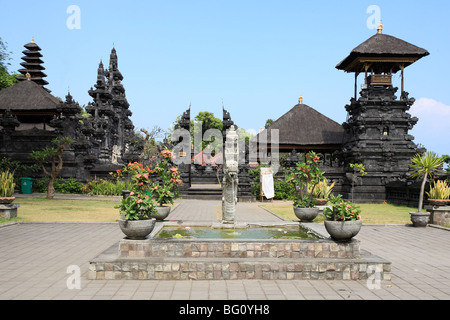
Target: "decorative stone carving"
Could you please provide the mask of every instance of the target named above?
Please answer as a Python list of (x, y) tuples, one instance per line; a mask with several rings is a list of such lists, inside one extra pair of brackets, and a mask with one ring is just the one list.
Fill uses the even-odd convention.
[(224, 173), (223, 180), (222, 217), (223, 223), (234, 223), (238, 192), (238, 177), (239, 171), (238, 158), (239, 154), (238, 145), (238, 136), (233, 125), (232, 124), (226, 135), (226, 141), (224, 150), (225, 154)]

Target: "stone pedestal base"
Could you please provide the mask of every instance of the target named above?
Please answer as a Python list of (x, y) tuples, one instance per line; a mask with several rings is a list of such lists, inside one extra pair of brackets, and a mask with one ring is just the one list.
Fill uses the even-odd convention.
[(430, 207), (430, 208), (426, 210), (431, 213), (430, 218), (430, 223), (442, 226), (449, 226), (450, 224), (450, 206), (444, 206), (438, 207), (434, 206), (436, 207)]
[(231, 221), (233, 222), (223, 221), (219, 221), (221, 222), (212, 223), (211, 228), (216, 229), (244, 229), (248, 227), (248, 225), (247, 223), (237, 222)]
[(11, 204), (1, 204), (0, 207), (0, 218), (6, 219), (9, 220), (9, 219), (17, 217), (17, 210), (20, 206), (20, 204), (16, 204), (15, 203)]

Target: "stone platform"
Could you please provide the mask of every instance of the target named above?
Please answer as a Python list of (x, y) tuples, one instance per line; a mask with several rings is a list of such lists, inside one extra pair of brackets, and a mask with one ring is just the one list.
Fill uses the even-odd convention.
[(442, 207), (437, 206), (433, 207), (434, 206), (429, 206), (427, 210), (427, 211), (431, 213), (430, 218), (430, 223), (442, 226), (446, 226), (450, 225), (450, 206), (440, 206)]
[[(360, 241), (354, 240), (347, 242), (336, 242), (324, 235), (319, 239), (155, 239), (151, 237), (165, 224), (172, 223), (164, 223), (152, 233), (149, 239), (139, 241), (122, 239), (90, 262), (88, 278), (92, 280), (116, 279), (167, 280), (209, 280), (258, 279), (298, 279), (357, 280), (366, 279), (376, 271), (378, 280), (390, 280), (391, 263), (360, 248)], [(316, 224), (302, 224), (318, 235), (322, 230)]]

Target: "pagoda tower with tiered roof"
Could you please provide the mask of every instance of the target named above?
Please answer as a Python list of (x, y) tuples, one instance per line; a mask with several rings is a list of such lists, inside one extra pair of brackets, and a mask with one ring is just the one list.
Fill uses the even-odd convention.
[(110, 61), (109, 68), (105, 75), (108, 80), (108, 89), (111, 96), (111, 104), (113, 108), (116, 119), (118, 131), (117, 130), (116, 140), (117, 144), (121, 149), (125, 148), (126, 142), (134, 137), (134, 126), (129, 117), (131, 117), (132, 113), (129, 109), (130, 106), (127, 100), (124, 87), (122, 84), (123, 76), (118, 68), (118, 59), (116, 50), (113, 46), (110, 56)]
[(42, 87), (49, 92), (52, 92), (43, 86), (48, 85), (48, 82), (44, 78), (48, 76), (42, 71), (46, 68), (41, 65), (44, 63), (41, 59), (42, 58), (41, 49), (34, 41), (32, 38), (32, 41), (24, 46), (27, 50), (23, 51), (24, 57), (22, 57), (23, 62), (21, 64), (23, 67), (23, 69), (17, 70), (23, 75), (16, 78), (20, 81), (29, 80), (33, 81)]
[(107, 163), (111, 162), (116, 164), (121, 162), (126, 151), (127, 142), (134, 137), (134, 126), (132, 122), (129, 118), (132, 114), (129, 108), (129, 104), (125, 95), (125, 90), (121, 82), (123, 77), (118, 68), (118, 59), (116, 49), (113, 47), (110, 57), (109, 70), (105, 68), (101, 60), (97, 72), (97, 83), (88, 92), (93, 99), (93, 103), (89, 103), (85, 110), (92, 116), (84, 129), (87, 135), (91, 135), (99, 144), (98, 159), (103, 163)]
[[(344, 130), (344, 139), (342, 149), (342, 154), (347, 170), (347, 182), (344, 186), (343, 193), (347, 193), (347, 197), (360, 201), (381, 201), (386, 199), (386, 185), (399, 181), (406, 181), (408, 176), (410, 160), (416, 153), (421, 151), (413, 141), (414, 137), (408, 133), (418, 121), (417, 117), (413, 117), (407, 112), (415, 101), (404, 89), (404, 69), (430, 53), (426, 50), (394, 37), (383, 33), (383, 27), (380, 21), (377, 33), (351, 51), (350, 55), (337, 65), (337, 69), (355, 74), (355, 95), (346, 107), (347, 113), (347, 121), (343, 124)], [(365, 167), (367, 174), (355, 180), (350, 164), (362, 163)], [(400, 83), (400, 98), (396, 96), (398, 89), (392, 82), (393, 74), (401, 72)], [(360, 74), (364, 75), (364, 82), (358, 98), (357, 94), (357, 79)]]

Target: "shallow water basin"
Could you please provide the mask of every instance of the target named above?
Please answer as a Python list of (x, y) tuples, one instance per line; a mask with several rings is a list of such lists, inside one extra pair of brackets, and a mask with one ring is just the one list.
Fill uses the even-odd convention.
[(319, 237), (311, 231), (300, 226), (287, 226), (265, 227), (259, 227), (253, 226), (242, 229), (201, 227), (179, 226), (165, 226), (152, 238), (161, 239), (319, 239)]

